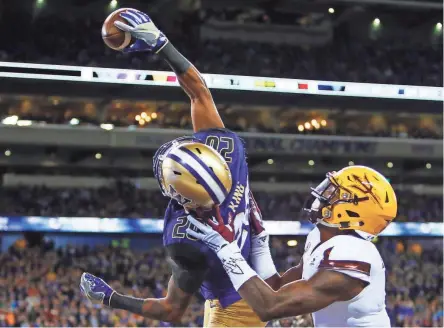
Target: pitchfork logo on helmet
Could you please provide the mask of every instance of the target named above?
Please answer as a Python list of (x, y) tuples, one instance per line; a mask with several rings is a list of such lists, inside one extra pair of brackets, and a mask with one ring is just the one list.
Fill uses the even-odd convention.
[(210, 209), (215, 205), (223, 203), (232, 186), (231, 172), (227, 164), (220, 154), (215, 150), (192, 137), (181, 137), (165, 144), (159, 148), (154, 157), (154, 173), (163, 194), (176, 200), (187, 209), (194, 209), (199, 208)]
[(327, 173), (327, 178), (319, 185), (315, 188), (313, 188), (310, 196), (305, 203), (303, 210), (305, 214), (312, 223), (317, 223), (343, 230), (349, 229), (354, 230), (363, 237), (367, 239), (371, 239), (383, 231), (396, 216), (397, 210), (397, 201), (395, 193), (391, 185), (383, 175), (376, 171), (368, 167), (362, 166), (349, 166), (337, 172)]

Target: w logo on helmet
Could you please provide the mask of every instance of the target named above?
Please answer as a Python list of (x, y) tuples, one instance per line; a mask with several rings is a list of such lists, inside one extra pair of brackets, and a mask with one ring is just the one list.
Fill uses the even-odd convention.
[(191, 201), (191, 200), (184, 197), (177, 192), (173, 187), (174, 186), (169, 185), (169, 192), (171, 196), (171, 198), (175, 199), (178, 203), (182, 205), (182, 206), (187, 204), (192, 202)]

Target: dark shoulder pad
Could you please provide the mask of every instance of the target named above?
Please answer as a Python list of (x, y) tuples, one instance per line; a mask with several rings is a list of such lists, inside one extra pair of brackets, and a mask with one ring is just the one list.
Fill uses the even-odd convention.
[(190, 244), (182, 243), (169, 244), (171, 245), (166, 246), (167, 255), (179, 265), (183, 267), (183, 268), (195, 270), (198, 269), (206, 269), (207, 265), (205, 256), (199, 249), (199, 248)]
[(207, 266), (206, 259), (199, 249), (193, 245), (181, 243), (182, 244), (171, 244), (166, 247), (167, 253), (169, 257), (169, 262), (171, 266), (173, 279), (177, 286), (185, 292), (191, 294), (197, 291), (200, 287), (205, 277)]

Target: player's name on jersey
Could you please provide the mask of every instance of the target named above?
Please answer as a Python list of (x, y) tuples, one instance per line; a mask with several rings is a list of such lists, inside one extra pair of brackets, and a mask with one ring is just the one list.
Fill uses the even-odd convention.
[[(409, 99), (418, 100), (443, 101), (443, 88), (437, 87), (360, 83), (333, 81), (326, 81), (247, 76), (212, 74), (203, 74), (209, 88), (230, 90), (274, 92), (334, 96), (345, 96), (375, 98)], [(22, 79), (35, 79), (61, 81), (73, 81), (95, 83), (105, 83), (180, 87), (176, 77), (173, 72), (159, 71), (149, 71), (90, 67), (55, 65), (8, 62), (0, 62), (0, 77)]]
[[(89, 233), (151, 233), (158, 234), (162, 233), (164, 221), (162, 219), (142, 218), (141, 219), (84, 217), (24, 217), (0, 217), (0, 231), (9, 232), (35, 231), (44, 232)], [(393, 222), (384, 230), (381, 236), (413, 236), (436, 237), (442, 237), (444, 230), (444, 224), (439, 222), (429, 223), (422, 223), (412, 222), (408, 223), (398, 222)], [(308, 222), (292, 221), (264, 221), (265, 227), (271, 235), (284, 235), (288, 236), (297, 235), (307, 235), (313, 228), (312, 224)]]

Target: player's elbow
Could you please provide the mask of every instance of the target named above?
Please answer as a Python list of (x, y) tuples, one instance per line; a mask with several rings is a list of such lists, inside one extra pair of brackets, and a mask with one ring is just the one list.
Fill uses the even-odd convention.
[(183, 75), (179, 76), (179, 80), (180, 84), (189, 97), (193, 101), (204, 100), (208, 98), (211, 99), (211, 94), (203, 78), (197, 70), (193, 66), (193, 68), (189, 70)]
[(269, 309), (265, 309), (262, 311), (260, 311), (256, 312), (262, 322), (268, 322), (272, 320), (279, 319), (283, 318), (283, 317), (280, 312), (281, 311), (276, 311), (275, 309), (271, 308)]
[(176, 323), (180, 322), (184, 314), (185, 310), (186, 309), (172, 309), (167, 315), (166, 320), (164, 321), (169, 322)]
[(147, 304), (143, 306), (141, 315), (147, 318), (159, 320), (165, 322), (176, 323), (180, 322), (186, 309), (186, 307), (176, 305), (168, 301), (168, 300), (164, 298), (162, 299), (158, 299), (153, 302), (152, 301)]
[(264, 311), (260, 311), (256, 312), (256, 313), (262, 322), (267, 322), (273, 319), (272, 318), (271, 312), (270, 314), (268, 310), (262, 310)]
[[(254, 310), (262, 322), (267, 322), (276, 318), (276, 315), (274, 307), (269, 303), (265, 303), (263, 304), (266, 306), (256, 307)], [(269, 304), (267, 305), (264, 304)]]
[(187, 92), (189, 96), (192, 101), (201, 102), (212, 98), (210, 91), (205, 84), (204, 85), (203, 83), (196, 86), (191, 90), (188, 91), (190, 92)]
[(186, 310), (187, 306), (185, 303), (181, 304), (174, 303), (168, 302), (168, 305), (164, 307), (167, 309), (166, 314), (166, 320), (163, 321), (169, 322), (176, 323), (180, 322)]
[(296, 303), (292, 301), (290, 305), (288, 302), (281, 302), (277, 299), (272, 302), (268, 303), (268, 306), (264, 307), (263, 311), (257, 312), (257, 313), (261, 320), (261, 321), (266, 322), (273, 320), (287, 317), (296, 316), (304, 313), (303, 307), (302, 303), (298, 302)]

